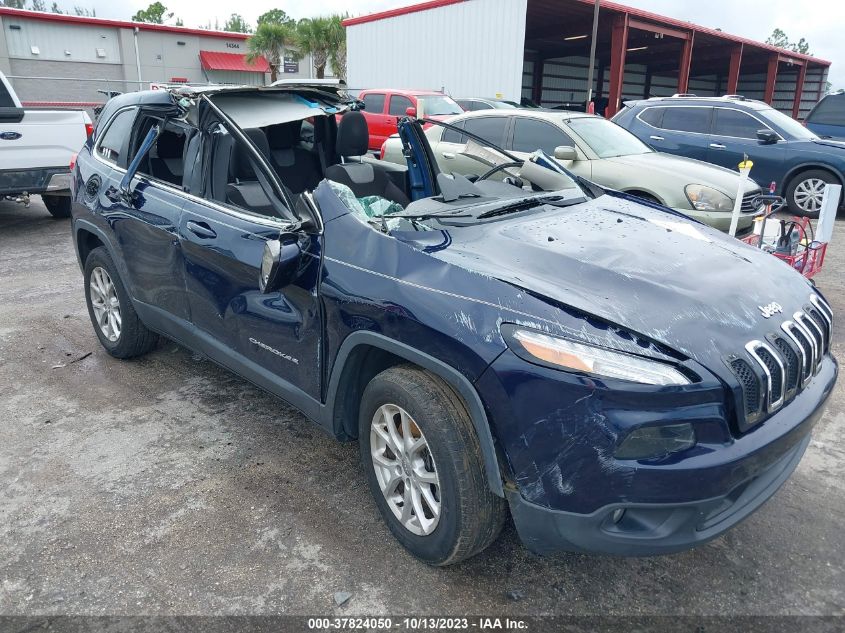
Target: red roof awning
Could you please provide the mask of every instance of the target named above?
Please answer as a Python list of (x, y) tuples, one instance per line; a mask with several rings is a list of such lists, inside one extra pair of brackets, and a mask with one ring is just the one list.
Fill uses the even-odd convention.
[(209, 51), (200, 51), (200, 59), (202, 67), (207, 70), (233, 71), (248, 72), (260, 72), (264, 73), (269, 72), (269, 67), (268, 63), (264, 57), (259, 57), (252, 63), (247, 62), (245, 54), (229, 53)]

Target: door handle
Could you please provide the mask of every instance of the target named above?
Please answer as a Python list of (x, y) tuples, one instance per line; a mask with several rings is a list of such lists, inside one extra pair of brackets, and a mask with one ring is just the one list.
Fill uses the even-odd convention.
[(655, 135), (651, 135), (650, 138), (650, 139), (658, 141), (663, 141), (664, 139), (664, 137)]
[(723, 144), (715, 143), (711, 143), (709, 146), (710, 148), (722, 150), (726, 149), (726, 146)]
[(454, 153), (450, 152), (443, 152), (442, 155), (444, 159), (446, 159), (450, 160), (455, 159), (456, 155)]
[(193, 234), (202, 239), (212, 239), (217, 237), (217, 233), (206, 224), (201, 222), (188, 221), (186, 224), (186, 228)]

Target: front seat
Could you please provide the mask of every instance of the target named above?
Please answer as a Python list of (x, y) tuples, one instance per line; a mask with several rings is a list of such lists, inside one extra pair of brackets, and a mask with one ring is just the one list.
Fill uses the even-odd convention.
[[(239, 207), (266, 214), (274, 213), (272, 204), (263, 189), (254, 170), (251, 153), (244, 147), (239, 144), (233, 143), (231, 158), (228, 167), (228, 175), (225, 190), (226, 201)], [(271, 156), (269, 146), (266, 136), (260, 128), (250, 128), (243, 130), (267, 161)]]
[(336, 147), (338, 154), (344, 158), (358, 157), (358, 161), (347, 162), (329, 167), (326, 171), (326, 177), (331, 180), (348, 186), (357, 197), (379, 196), (397, 203), (404, 207), (411, 203), (404, 192), (392, 182), (385, 172), (372, 163), (360, 161), (360, 157), (366, 154), (368, 150), (369, 133), (366, 120), (362, 113), (357, 111), (349, 111), (342, 117), (338, 127)]
[(317, 156), (311, 152), (300, 147), (302, 121), (294, 121), (287, 123), (273, 125), (267, 128), (267, 137), (270, 155), (274, 168), (287, 187), (295, 194), (314, 189), (322, 178), (320, 166)]

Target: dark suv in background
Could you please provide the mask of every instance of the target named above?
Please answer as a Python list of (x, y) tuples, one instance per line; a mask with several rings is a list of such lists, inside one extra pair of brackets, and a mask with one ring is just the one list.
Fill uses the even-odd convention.
[(824, 188), (827, 183), (842, 184), (845, 180), (845, 143), (822, 138), (793, 119), (762, 102), (730, 95), (725, 97), (701, 98), (693, 96), (679, 96), (626, 102), (624, 107), (612, 120), (630, 131), (657, 150), (705, 161), (735, 170), (746, 154), (755, 163), (750, 176), (764, 187), (773, 181), (777, 183), (777, 192), (785, 197), (793, 213), (818, 218)]
[(845, 91), (841, 90), (835, 93), (824, 96), (816, 105), (805, 120), (806, 127), (821, 137), (839, 140), (845, 140)]

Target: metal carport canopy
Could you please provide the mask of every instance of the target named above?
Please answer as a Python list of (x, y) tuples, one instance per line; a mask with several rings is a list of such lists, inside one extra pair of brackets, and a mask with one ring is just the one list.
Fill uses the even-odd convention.
[[(384, 84), (399, 88), (443, 88), (457, 95), (520, 97), (523, 72), (531, 74), (530, 62), (559, 56), (576, 55), (589, 47), (589, 39), (578, 37), (590, 32), (594, 0), (434, 0), (346, 20), (349, 55), (349, 85), (355, 89)], [(625, 63), (649, 64), (656, 70), (677, 75), (678, 92), (686, 92), (691, 73), (716, 72), (726, 76), (728, 93), (736, 93), (740, 73), (755, 72), (765, 73), (764, 100), (772, 102), (780, 64), (797, 73), (792, 115), (797, 115), (807, 68), (826, 69), (830, 62), (731, 34), (613, 2), (601, 1), (598, 53), (599, 66), (610, 68), (608, 116), (617, 110), (622, 95)], [(598, 88), (604, 83), (599, 75)], [(648, 46), (640, 46), (648, 38)]]

